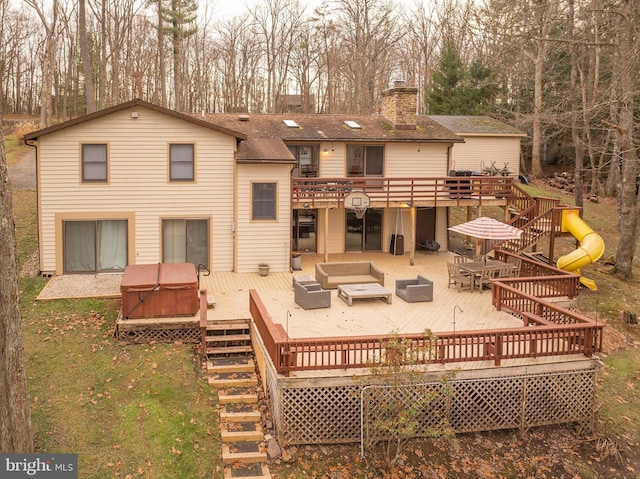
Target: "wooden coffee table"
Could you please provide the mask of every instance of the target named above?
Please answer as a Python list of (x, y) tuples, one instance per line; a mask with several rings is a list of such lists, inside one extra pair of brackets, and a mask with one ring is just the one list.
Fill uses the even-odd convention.
[(350, 306), (351, 306), (354, 299), (365, 299), (378, 298), (384, 300), (387, 304), (392, 304), (392, 292), (386, 289), (378, 283), (368, 283), (366, 284), (359, 284), (339, 285), (337, 291), (338, 297), (342, 299)]

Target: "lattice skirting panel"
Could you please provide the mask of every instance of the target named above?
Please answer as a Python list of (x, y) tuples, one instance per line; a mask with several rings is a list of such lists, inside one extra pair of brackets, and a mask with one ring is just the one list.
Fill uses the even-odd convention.
[[(591, 429), (593, 423), (595, 399), (596, 369), (574, 371), (449, 381), (451, 393), (438, 382), (411, 385), (401, 392), (395, 391), (395, 399), (415, 406), (417, 398), (429, 397), (428, 401), (418, 401), (421, 412), (416, 436), (427, 435), (432, 429), (448, 422), (455, 432), (478, 432), (502, 429), (517, 429), (524, 431), (535, 426), (577, 423)], [(361, 442), (361, 410), (363, 414), (365, 437), (369, 443), (380, 438), (373, 425), (389, 411), (377, 405), (382, 403), (376, 388), (353, 383), (333, 384), (320, 380), (309, 382), (301, 379), (298, 385), (293, 381), (280, 379), (276, 389), (273, 376), (269, 381), (269, 398), (273, 409), (277, 410), (274, 420), (280, 445)]]
[(131, 330), (119, 328), (117, 324), (114, 334), (116, 340), (134, 344), (146, 344), (155, 342), (166, 343), (178, 342), (187, 343), (200, 343), (200, 329), (181, 328), (171, 329), (161, 329)]

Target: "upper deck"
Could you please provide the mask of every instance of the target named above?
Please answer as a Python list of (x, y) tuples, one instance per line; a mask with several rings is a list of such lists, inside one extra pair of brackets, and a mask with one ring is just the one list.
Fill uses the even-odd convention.
[(292, 178), (292, 203), (294, 209), (326, 207), (330, 208), (343, 206), (344, 197), (353, 191), (362, 191), (368, 195), (371, 202), (370, 206), (376, 208), (409, 206), (424, 207), (447, 206), (473, 206), (477, 205), (500, 206), (507, 205), (512, 193), (513, 177), (480, 175), (476, 176), (427, 177), (415, 178), (359, 177), (309, 178)]

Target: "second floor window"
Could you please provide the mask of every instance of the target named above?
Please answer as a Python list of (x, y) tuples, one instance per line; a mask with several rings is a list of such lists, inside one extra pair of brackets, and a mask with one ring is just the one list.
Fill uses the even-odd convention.
[(107, 165), (107, 144), (82, 144), (82, 182), (108, 182)]
[(319, 150), (318, 145), (292, 145), (287, 147), (296, 159), (296, 165), (293, 171), (293, 177), (318, 177), (318, 154)]
[(170, 181), (194, 181), (195, 178), (194, 173), (194, 144), (171, 144), (169, 153), (170, 155)]
[(384, 172), (384, 146), (360, 145), (347, 145), (346, 172), (347, 176), (383, 176)]

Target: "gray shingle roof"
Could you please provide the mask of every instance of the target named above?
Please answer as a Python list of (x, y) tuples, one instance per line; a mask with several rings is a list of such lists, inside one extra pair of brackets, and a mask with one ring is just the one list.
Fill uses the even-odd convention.
[[(417, 128), (413, 130), (396, 129), (380, 115), (356, 115), (290, 114), (206, 114), (203, 119), (222, 128), (242, 133), (249, 138), (279, 138), (286, 142), (307, 141), (373, 141), (396, 142), (406, 141), (427, 143), (432, 142), (462, 142), (463, 140), (447, 128), (427, 117), (419, 117), (417, 121)], [(362, 128), (351, 128), (343, 122), (350, 120), (357, 122)], [(299, 126), (293, 128), (286, 126), (283, 120), (294, 120)]]
[(429, 115), (428, 117), (457, 134), (462, 135), (485, 135), (508, 136), (527, 136), (525, 133), (505, 123), (488, 116), (464, 116), (442, 115)]

